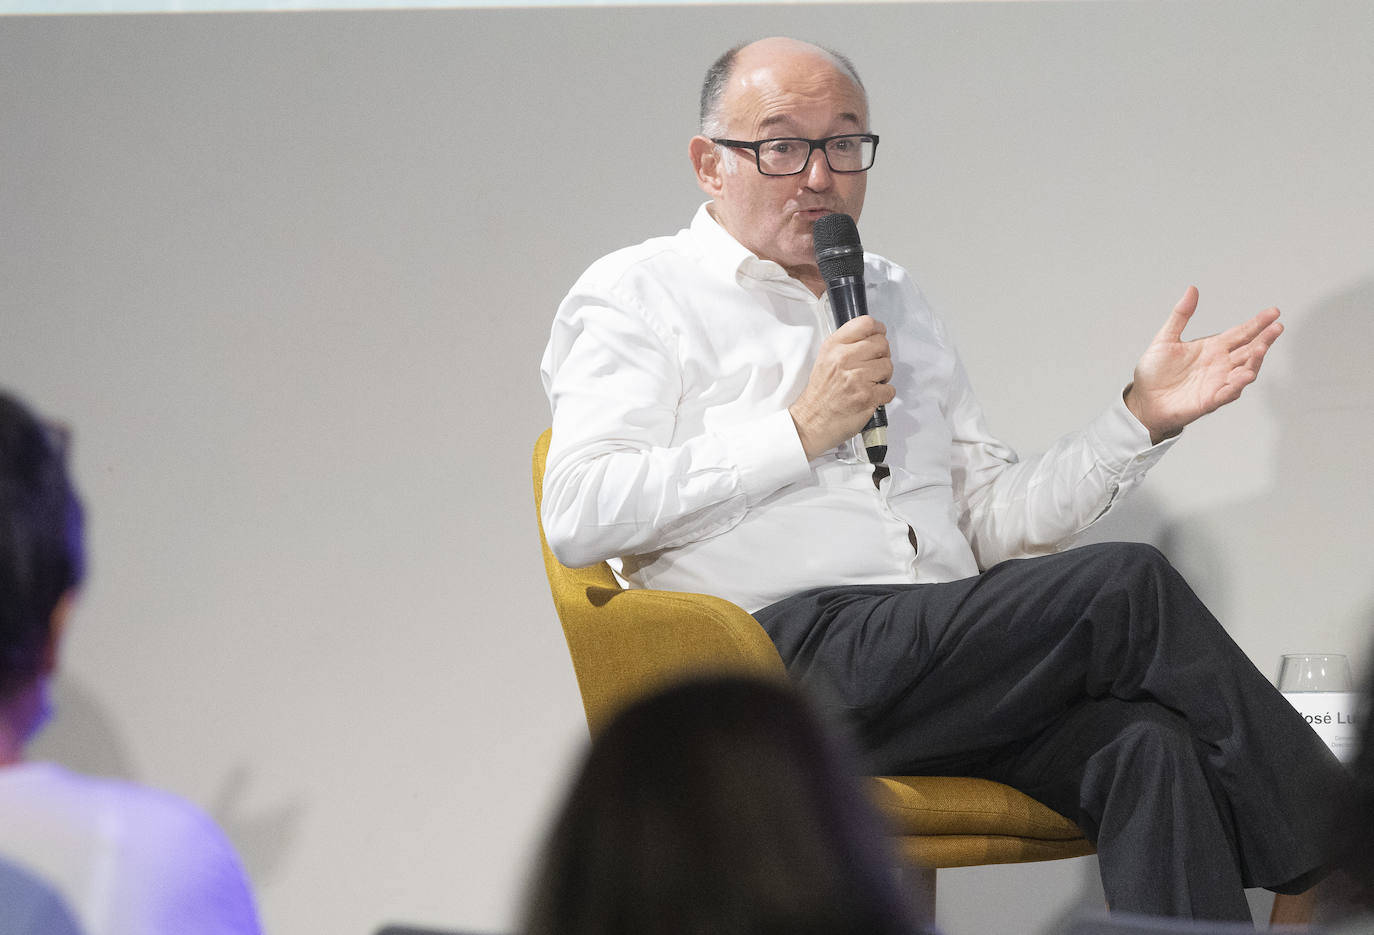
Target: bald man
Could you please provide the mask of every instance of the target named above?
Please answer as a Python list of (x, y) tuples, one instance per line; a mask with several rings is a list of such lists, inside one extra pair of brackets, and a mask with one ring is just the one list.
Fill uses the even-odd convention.
[[(875, 772), (985, 776), (1014, 785), (1077, 821), (1097, 845), (1105, 890), (1114, 910), (1222, 919), (1250, 919), (1245, 886), (1300, 892), (1320, 876), (1325, 842), (1320, 804), (1344, 779), (1331, 753), (1236, 646), (1158, 550), (1131, 543), (1064, 549), (1139, 483), (1186, 425), (1241, 396), (1282, 329), (1275, 308), (1208, 339), (1182, 340), (1198, 294), (1189, 287), (1137, 364), (1131, 381), (1090, 424), (1025, 461), (991, 435), (945, 327), (902, 268), (871, 252), (864, 258), (868, 305), (875, 313), (835, 327), (811, 236), (816, 219), (835, 211), (859, 218), (878, 144), (862, 82), (847, 58), (795, 39), (769, 38), (727, 51), (709, 70), (702, 89), (700, 131), (688, 144), (696, 181), (709, 198), (684, 231), (609, 254), (588, 268), (558, 309), (541, 369), (554, 417), (542, 516), (550, 547), (569, 566), (608, 560), (628, 586), (718, 594), (751, 611), (772, 637), (792, 675), (852, 726)], [(879, 405), (889, 418), (886, 460), (875, 465), (854, 438)]]

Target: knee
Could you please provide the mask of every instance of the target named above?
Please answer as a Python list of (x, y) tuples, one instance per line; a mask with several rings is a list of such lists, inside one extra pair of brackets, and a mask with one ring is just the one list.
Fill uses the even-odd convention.
[(1147, 543), (1133, 542), (1109, 542), (1082, 547), (1094, 554), (1099, 562), (1125, 569), (1172, 569), (1172, 565), (1163, 553), (1156, 547)]
[(1161, 585), (1167, 588), (1183, 579), (1160, 549), (1146, 543), (1126, 542), (1112, 542), (1086, 547), (1093, 550), (1093, 567), (1100, 580), (1122, 584), (1128, 583)]

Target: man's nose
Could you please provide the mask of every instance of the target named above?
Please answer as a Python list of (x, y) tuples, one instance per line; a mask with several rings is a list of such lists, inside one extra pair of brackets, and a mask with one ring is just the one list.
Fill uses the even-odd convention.
[(824, 152), (821, 148), (815, 148), (810, 155), (804, 174), (806, 178), (807, 187), (815, 190), (819, 190), (829, 187), (833, 180), (833, 175)]

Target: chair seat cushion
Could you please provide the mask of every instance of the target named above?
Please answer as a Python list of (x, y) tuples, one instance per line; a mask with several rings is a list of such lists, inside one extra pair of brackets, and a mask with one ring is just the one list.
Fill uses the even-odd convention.
[(1039, 802), (1011, 787), (989, 780), (966, 777), (918, 776), (876, 777), (878, 805), (900, 835), (994, 835), (1023, 837), (1041, 840), (1071, 840), (1083, 838), (1083, 832), (1076, 824)]
[(910, 776), (906, 777), (878, 777), (873, 780), (876, 801), (899, 841), (899, 848), (907, 858), (928, 867), (953, 867), (1066, 858), (1094, 853), (1094, 848), (1076, 824), (1030, 797), (1004, 784), (971, 777)]

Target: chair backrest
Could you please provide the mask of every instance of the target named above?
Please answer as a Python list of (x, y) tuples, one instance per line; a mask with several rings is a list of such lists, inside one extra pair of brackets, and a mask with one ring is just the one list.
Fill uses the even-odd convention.
[[(623, 704), (673, 680), (706, 672), (732, 671), (785, 679), (785, 668), (773, 644), (757, 621), (742, 609), (722, 598), (698, 594), (621, 588), (607, 563), (574, 569), (560, 563), (549, 547), (540, 521), (540, 538), (553, 602), (564, 631), (590, 729), (595, 733)], [(536, 443), (531, 467), (537, 515), (542, 504), (542, 483), (551, 431), (545, 430)]]
[[(571, 568), (560, 563), (550, 550), (540, 519), (539, 528), (546, 572), (556, 605), (584, 594), (591, 588), (618, 592), (621, 588), (608, 564), (604, 562), (582, 568)], [(534, 448), (532, 470), (536, 516), (540, 514), (543, 495), (543, 479), (545, 472), (547, 455), (552, 429), (547, 429), (539, 437)], [(560, 618), (563, 608), (559, 606)]]

